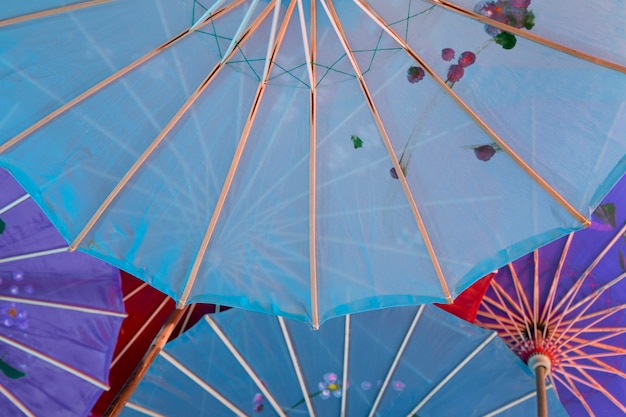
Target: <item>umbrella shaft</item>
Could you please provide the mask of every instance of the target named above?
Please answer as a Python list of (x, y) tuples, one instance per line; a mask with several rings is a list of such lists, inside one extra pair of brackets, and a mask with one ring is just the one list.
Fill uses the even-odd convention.
[(543, 366), (537, 366), (535, 369), (536, 380), (537, 394), (537, 417), (548, 417), (547, 404), (547, 399), (545, 379), (547, 369)]
[(170, 316), (155, 339), (151, 347), (139, 363), (122, 389), (106, 411), (103, 417), (116, 417), (120, 413), (147, 371), (150, 366), (156, 358), (169, 338), (186, 309), (181, 309), (175, 309)]

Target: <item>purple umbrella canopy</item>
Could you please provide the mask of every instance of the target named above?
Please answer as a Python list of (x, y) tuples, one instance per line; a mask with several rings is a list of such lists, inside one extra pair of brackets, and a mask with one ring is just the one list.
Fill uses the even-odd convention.
[(85, 254), (67, 252), (67, 244), (36, 204), (9, 174), (1, 171), (0, 179), (0, 416), (86, 416), (102, 391), (108, 389), (108, 373), (110, 362), (124, 314), (118, 270)]
[(497, 331), (511, 349), (523, 359), (532, 362), (538, 358), (549, 361), (549, 377), (556, 388), (557, 394), (571, 416), (611, 416), (626, 415), (626, 301), (626, 209), (626, 178), (622, 178), (593, 214), (591, 226), (555, 241), (511, 263), (497, 272), (479, 308), (477, 324)]

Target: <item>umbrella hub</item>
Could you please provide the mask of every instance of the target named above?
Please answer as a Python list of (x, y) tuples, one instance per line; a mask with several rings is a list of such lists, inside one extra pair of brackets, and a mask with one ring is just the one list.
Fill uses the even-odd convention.
[(549, 362), (552, 366), (558, 366), (560, 362), (559, 359), (559, 347), (551, 341), (552, 331), (545, 322), (529, 322), (521, 330), (522, 340), (515, 350), (522, 360), (528, 364), (530, 360), (533, 356), (540, 355), (548, 358)]
[(541, 366), (545, 368), (547, 373), (549, 373), (552, 365), (552, 360), (549, 355), (547, 355), (541, 352), (536, 352), (528, 358), (527, 363), (528, 367), (536, 374), (536, 369)]

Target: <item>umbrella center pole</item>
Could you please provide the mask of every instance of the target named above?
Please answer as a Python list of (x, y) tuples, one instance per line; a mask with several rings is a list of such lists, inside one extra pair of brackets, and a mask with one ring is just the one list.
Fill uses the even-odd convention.
[(542, 353), (537, 353), (530, 356), (527, 363), (528, 367), (532, 370), (536, 377), (537, 397), (537, 417), (548, 417), (546, 385), (545, 380), (550, 371), (551, 365), (551, 361), (549, 357)]

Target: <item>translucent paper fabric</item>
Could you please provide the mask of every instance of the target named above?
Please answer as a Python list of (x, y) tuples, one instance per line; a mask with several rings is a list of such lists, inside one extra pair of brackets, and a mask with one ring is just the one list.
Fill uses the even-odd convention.
[(477, 323), (490, 329), (496, 330), (513, 351), (525, 360), (535, 353), (543, 353), (552, 360), (551, 378), (561, 401), (571, 417), (596, 416), (614, 416), (626, 414), (626, 350), (626, 278), (626, 179), (622, 179), (609, 193), (594, 213), (591, 227), (574, 233), (545, 246), (499, 270), (495, 276), (478, 312)]
[[(123, 417), (151, 415), (168, 416), (199, 415), (238, 416), (340, 416), (344, 410), (346, 416), (485, 416), (532, 416), (536, 407), (534, 377), (525, 365), (491, 332), (478, 328), (433, 306), (393, 308), (357, 314), (328, 321), (318, 332), (303, 323), (235, 309), (213, 316), (206, 316), (196, 326), (168, 345), (152, 366), (122, 413)], [(567, 416), (550, 388), (549, 393), (550, 417)]]
[[(478, 3), (459, 1), (455, 12), (445, 1), (387, 0), (286, 1), (134, 0), (28, 3), (2, 0), (0, 10), (0, 163), (12, 171), (74, 246), (130, 272), (183, 303), (208, 302), (276, 314), (317, 324), (337, 315), (387, 306), (448, 301), (484, 275), (535, 248), (578, 228), (623, 172), (626, 140), (625, 10), (617, 1), (504, 0)], [(511, 24), (507, 33), (493, 24)]]
[(102, 392), (108, 388), (108, 375), (114, 347), (124, 314), (118, 269), (82, 253), (67, 253), (67, 244), (42, 212), (19, 185), (5, 172), (0, 172), (0, 315), (0, 416), (44, 416), (49, 417), (86, 416)]

